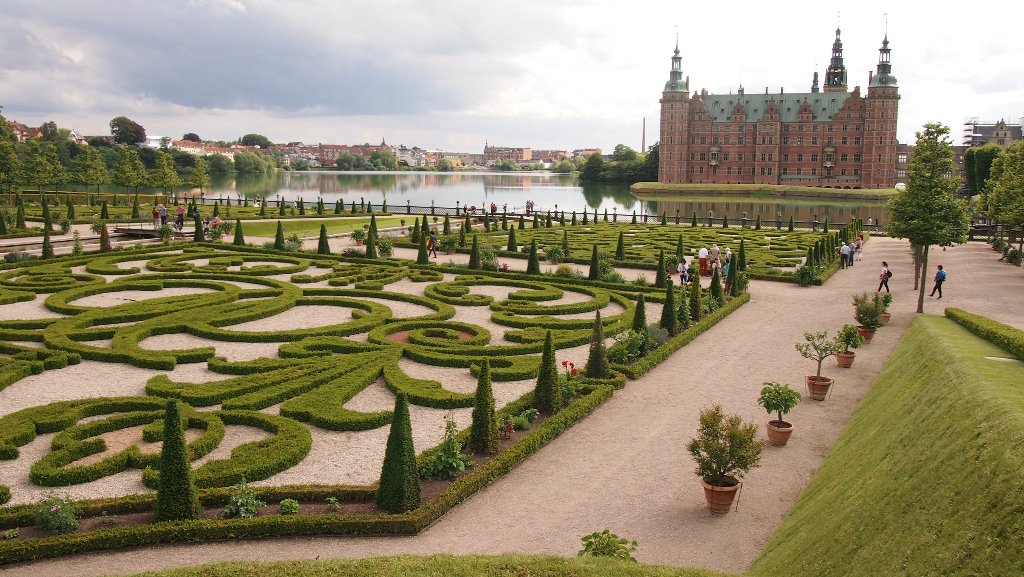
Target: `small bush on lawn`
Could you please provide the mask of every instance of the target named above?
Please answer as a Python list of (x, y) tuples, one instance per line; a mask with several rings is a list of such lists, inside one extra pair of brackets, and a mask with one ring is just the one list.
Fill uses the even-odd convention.
[(221, 518), (249, 518), (258, 516), (260, 507), (265, 506), (264, 502), (257, 498), (255, 491), (244, 481), (235, 486), (226, 506), (221, 513)]
[(606, 529), (601, 532), (596, 532), (581, 538), (583, 549), (578, 552), (579, 557), (610, 557), (637, 562), (632, 555), (637, 549), (638, 545), (636, 541), (622, 538)]
[(79, 519), (81, 512), (67, 496), (59, 496), (50, 492), (39, 504), (36, 514), (36, 522), (40, 528), (58, 535), (71, 533), (79, 529)]
[(299, 513), (300, 506), (298, 501), (294, 499), (285, 499), (280, 502), (279, 507), (279, 513), (282, 515), (293, 515)]

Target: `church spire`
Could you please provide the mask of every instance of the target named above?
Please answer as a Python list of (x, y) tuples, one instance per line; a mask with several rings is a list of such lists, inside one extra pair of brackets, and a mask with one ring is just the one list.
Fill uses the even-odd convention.
[(819, 93), (819, 76), (816, 70), (813, 75), (813, 78), (811, 90), (812, 93)]
[(676, 46), (671, 61), (670, 79), (665, 85), (664, 92), (688, 92), (688, 82), (683, 80), (679, 45), (678, 32), (676, 38)]
[(825, 85), (824, 92), (847, 92), (847, 73), (842, 54), (843, 48), (841, 38), (841, 30), (837, 27), (836, 32), (835, 40), (833, 44), (830, 63), (826, 71)]

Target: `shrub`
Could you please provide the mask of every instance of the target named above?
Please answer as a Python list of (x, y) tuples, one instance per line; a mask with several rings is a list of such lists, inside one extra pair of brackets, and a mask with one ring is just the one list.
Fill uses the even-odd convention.
[(600, 532), (596, 532), (581, 538), (583, 547), (578, 553), (578, 557), (609, 557), (637, 562), (632, 555), (639, 547), (636, 541), (618, 537), (617, 535), (606, 529)]
[(544, 414), (553, 414), (559, 407), (558, 389), (556, 388), (558, 377), (552, 331), (548, 330), (546, 334), (544, 346), (540, 364), (538, 379), (534, 391), (534, 407)]
[(583, 278), (582, 271), (569, 265), (563, 265), (558, 266), (554, 272), (554, 275), (558, 277), (571, 278)]
[(79, 519), (81, 512), (68, 496), (63, 497), (49, 492), (39, 504), (36, 511), (36, 523), (42, 529), (58, 535), (71, 533), (79, 529)]
[(607, 379), (611, 377), (610, 368), (604, 341), (603, 327), (599, 309), (596, 314), (595, 321), (589, 351), (588, 360), (585, 369), (585, 376), (592, 378)]
[(777, 426), (785, 426), (786, 424), (783, 417), (787, 414), (799, 403), (801, 396), (799, 393), (788, 386), (777, 382), (764, 382), (758, 400), (758, 404), (764, 408), (769, 414), (776, 413), (779, 419), (771, 422)]
[(531, 242), (528, 257), (528, 261), (526, 271), (527, 274), (531, 274), (540, 275), (540, 267), (536, 242), (536, 238), (530, 240)]
[(221, 513), (221, 518), (249, 518), (259, 516), (259, 508), (265, 505), (256, 495), (253, 489), (244, 481), (234, 486), (228, 501)]
[(428, 463), (420, 472), (421, 477), (428, 479), (451, 479), (472, 465), (473, 461), (471, 457), (461, 452), (461, 442), (456, 438), (457, 432), (457, 425), (450, 416), (445, 416), (445, 431), (444, 438), (439, 448)]
[(563, 262), (565, 255), (561, 248), (556, 246), (553, 246), (548, 248), (545, 254), (545, 259), (553, 264), (557, 264)]
[(396, 396), (396, 402), (388, 438), (376, 502), (381, 509), (389, 513), (399, 513), (413, 509), (420, 505), (420, 489), (406, 393), (400, 391)]
[(836, 335), (835, 340), (837, 344), (842, 348), (841, 352), (845, 354), (850, 353), (850, 349), (857, 349), (864, 341), (864, 337), (860, 336), (855, 325), (849, 324), (845, 324)]
[(197, 493), (194, 483), (186, 446), (182, 421), (177, 401), (172, 399), (167, 402), (164, 418), (163, 439), (160, 461), (160, 478), (157, 493), (156, 512), (155, 516), (157, 521), (173, 521), (200, 518), (201, 510)]
[(653, 340), (646, 328), (642, 331), (632, 330), (621, 333), (615, 336), (616, 345), (611, 348), (608, 353), (609, 360), (616, 363), (627, 364), (636, 361), (645, 355), (647, 350), (651, 350), (656, 347)]
[(485, 454), (493, 454), (497, 452), (499, 443), (499, 437), (495, 413), (495, 404), (490, 379), (490, 367), (488, 359), (484, 359), (481, 366), (475, 398), (475, 403), (472, 415), (472, 427), (469, 445), (473, 452)]
[(279, 514), (284, 515), (294, 515), (299, 513), (300, 505), (298, 501), (294, 499), (283, 499), (279, 504)]
[(853, 295), (853, 302), (855, 311), (854, 316), (858, 323), (863, 326), (869, 328), (878, 328), (881, 324), (881, 315), (885, 310), (884, 302), (878, 293), (870, 294), (865, 292), (858, 295)]
[(10, 501), (11, 495), (9, 487), (5, 485), (0, 485), (0, 505), (3, 505)]

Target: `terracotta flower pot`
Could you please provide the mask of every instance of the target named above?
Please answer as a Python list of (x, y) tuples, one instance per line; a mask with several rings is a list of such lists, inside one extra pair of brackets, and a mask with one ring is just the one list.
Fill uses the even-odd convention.
[(829, 390), (834, 380), (826, 377), (807, 376), (805, 379), (805, 383), (810, 393), (811, 399), (821, 401), (825, 400)]
[(848, 353), (836, 353), (837, 362), (838, 366), (842, 368), (850, 368), (852, 365), (855, 357), (855, 353), (852, 352)]
[(785, 446), (792, 434), (794, 428), (792, 424), (784, 421), (772, 420), (767, 423), (767, 435), (770, 444), (777, 446)]
[(880, 314), (880, 319), (883, 325), (887, 324), (890, 322), (891, 318), (891, 314), (887, 311)]
[(714, 514), (721, 514), (728, 513), (731, 508), (740, 487), (738, 480), (732, 477), (728, 477), (734, 484), (730, 486), (719, 486), (708, 484), (705, 480), (701, 479), (702, 484), (708, 509)]
[(871, 342), (872, 338), (875, 334), (876, 328), (872, 327), (858, 326), (857, 331), (860, 336), (864, 338), (864, 343), (866, 344)]

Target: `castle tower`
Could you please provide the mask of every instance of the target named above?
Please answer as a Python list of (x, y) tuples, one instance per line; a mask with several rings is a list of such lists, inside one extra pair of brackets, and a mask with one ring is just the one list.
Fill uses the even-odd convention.
[(819, 93), (819, 76), (816, 70), (813, 75), (812, 87), (811, 88), (811, 93)]
[(661, 100), (659, 159), (659, 182), (668, 183), (686, 182), (688, 165), (687, 155), (689, 124), (689, 81), (683, 78), (678, 40), (677, 36), (675, 49), (671, 61), (670, 79), (665, 84)]
[(879, 60), (874, 74), (869, 74), (869, 86), (865, 106), (864, 187), (885, 188), (893, 187), (896, 182), (895, 166), (896, 144), (896, 131), (898, 116), (898, 105), (900, 99), (896, 77), (892, 75), (889, 42), (886, 34), (879, 52)]
[(847, 92), (847, 73), (843, 59), (843, 48), (840, 36), (841, 31), (837, 27), (835, 40), (833, 44), (830, 63), (826, 71), (824, 92)]

